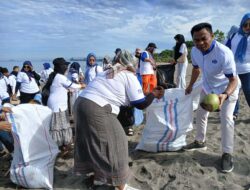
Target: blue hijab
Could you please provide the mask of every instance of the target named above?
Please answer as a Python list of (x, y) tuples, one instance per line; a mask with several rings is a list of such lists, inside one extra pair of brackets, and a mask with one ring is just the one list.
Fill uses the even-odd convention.
[(250, 13), (248, 13), (244, 15), (242, 19), (240, 24), (240, 28), (238, 32), (240, 34), (243, 36), (238, 45), (235, 53), (235, 61), (238, 62), (243, 63), (245, 58), (247, 47), (247, 38), (250, 34), (248, 33), (244, 33), (243, 28), (243, 26), (248, 19), (250, 19)]
[(93, 63), (95, 64), (90, 64), (89, 61), (90, 57), (94, 57), (96, 61), (96, 55), (93, 53), (89, 53), (86, 60), (86, 64), (85, 75), (85, 82), (87, 85), (90, 81), (89, 80), (89, 71), (92, 67), (96, 67), (97, 66), (97, 62)]
[(29, 71), (25, 71), (24, 68), (24, 66), (28, 65), (29, 66), (32, 68), (33, 67), (31, 62), (29, 61), (25, 61), (23, 64), (23, 66), (21, 70), (21, 72), (22, 72), (26, 73), (29, 78), (30, 82), (32, 77), (33, 79), (34, 77), (34, 75), (31, 69)]
[(49, 63), (44, 63), (43, 65), (45, 70), (49, 69), (51, 67)]

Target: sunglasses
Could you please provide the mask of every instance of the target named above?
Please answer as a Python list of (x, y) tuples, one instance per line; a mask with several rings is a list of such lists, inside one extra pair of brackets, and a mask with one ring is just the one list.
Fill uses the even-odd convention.
[(242, 26), (245, 28), (250, 27), (250, 23), (246, 23)]
[(24, 66), (22, 67), (24, 68), (30, 68), (30, 66), (26, 65)]

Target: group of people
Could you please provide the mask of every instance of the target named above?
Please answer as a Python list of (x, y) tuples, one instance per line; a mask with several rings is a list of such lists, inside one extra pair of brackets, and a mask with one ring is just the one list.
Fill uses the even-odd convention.
[[(149, 43), (144, 52), (137, 48), (135, 52), (136, 62), (132, 54), (125, 50), (117, 49), (113, 60), (105, 55), (102, 67), (98, 65), (95, 54), (91, 53), (87, 56), (85, 73), (82, 72), (79, 63), (75, 62), (68, 67), (70, 63), (63, 58), (57, 58), (52, 61), (55, 68), (51, 69), (49, 64), (44, 64), (45, 71), (40, 75), (35, 72), (30, 61), (25, 61), (20, 72), (14, 73), (16, 80), (14, 89), (9, 83), (5, 83), (6, 87), (3, 91), (10, 92), (6, 99), (1, 97), (2, 102), (9, 102), (10, 98), (16, 99), (19, 91), (21, 103), (29, 103), (32, 99), (36, 99), (40, 91), (39, 84), (49, 89), (49, 96), (45, 104), (53, 111), (51, 129), (51, 135), (62, 151), (66, 149), (68, 145), (72, 143), (72, 129), (69, 122), (68, 99), (70, 93), (75, 94), (72, 109), (75, 124), (74, 163), (74, 172), (85, 175), (87, 179), (96, 189), (108, 186), (121, 190), (134, 188), (127, 186), (129, 176), (128, 155), (128, 145), (126, 135), (117, 117), (121, 106), (131, 105), (138, 109), (144, 109), (150, 105), (155, 98), (161, 99), (164, 95), (164, 88), (157, 85), (156, 70), (157, 66), (153, 56), (157, 44)], [(238, 97), (241, 85), (247, 101), (250, 107), (250, 74), (250, 37), (250, 12), (243, 17), (239, 29), (231, 40), (231, 50), (221, 43), (215, 40), (211, 23), (200, 23), (192, 27), (191, 34), (194, 44), (191, 53), (192, 64), (193, 68), (190, 82), (186, 88), (185, 76), (187, 65), (187, 49), (183, 35), (179, 34), (174, 37), (176, 41), (174, 64), (178, 64), (177, 87), (185, 89), (187, 95), (191, 93), (194, 84), (202, 71), (202, 90), (200, 95), (201, 99), (209, 93), (217, 93), (220, 101), (221, 137), (222, 149), (221, 168), (222, 172), (231, 172), (233, 168), (234, 124), (233, 113)], [(201, 149), (206, 149), (206, 132), (209, 112), (199, 106), (197, 111), (196, 128), (197, 132), (194, 142), (184, 147), (186, 151)], [(5, 123), (1, 123), (1, 130), (11, 130)], [(0, 85), (5, 78), (1, 72), (0, 79)], [(14, 151), (11, 147), (9, 151)]]

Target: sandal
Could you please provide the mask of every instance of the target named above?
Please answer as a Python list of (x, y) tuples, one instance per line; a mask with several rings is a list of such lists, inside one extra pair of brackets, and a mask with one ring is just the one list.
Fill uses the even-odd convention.
[(129, 127), (127, 132), (127, 136), (133, 136), (134, 135), (134, 131), (132, 127)]

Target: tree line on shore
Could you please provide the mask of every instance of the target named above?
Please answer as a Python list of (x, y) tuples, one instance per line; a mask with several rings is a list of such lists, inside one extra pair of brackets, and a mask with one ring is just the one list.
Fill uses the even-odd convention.
[[(168, 49), (161, 51), (163, 52), (158, 53), (154, 53), (154, 58), (156, 61), (157, 62), (170, 62), (174, 61), (174, 46), (172, 49)], [(223, 42), (225, 40), (225, 36), (224, 32), (221, 31), (217, 29), (214, 33), (215, 39), (220, 42)], [(193, 46), (194, 45), (192, 40), (188, 41), (186, 41), (186, 45), (188, 50), (188, 60), (190, 64), (191, 62), (190, 52)], [(72, 58), (74, 57), (70, 58), (70, 61), (86, 61), (86, 58)], [(103, 58), (97, 58), (97, 62), (102, 62)]]

